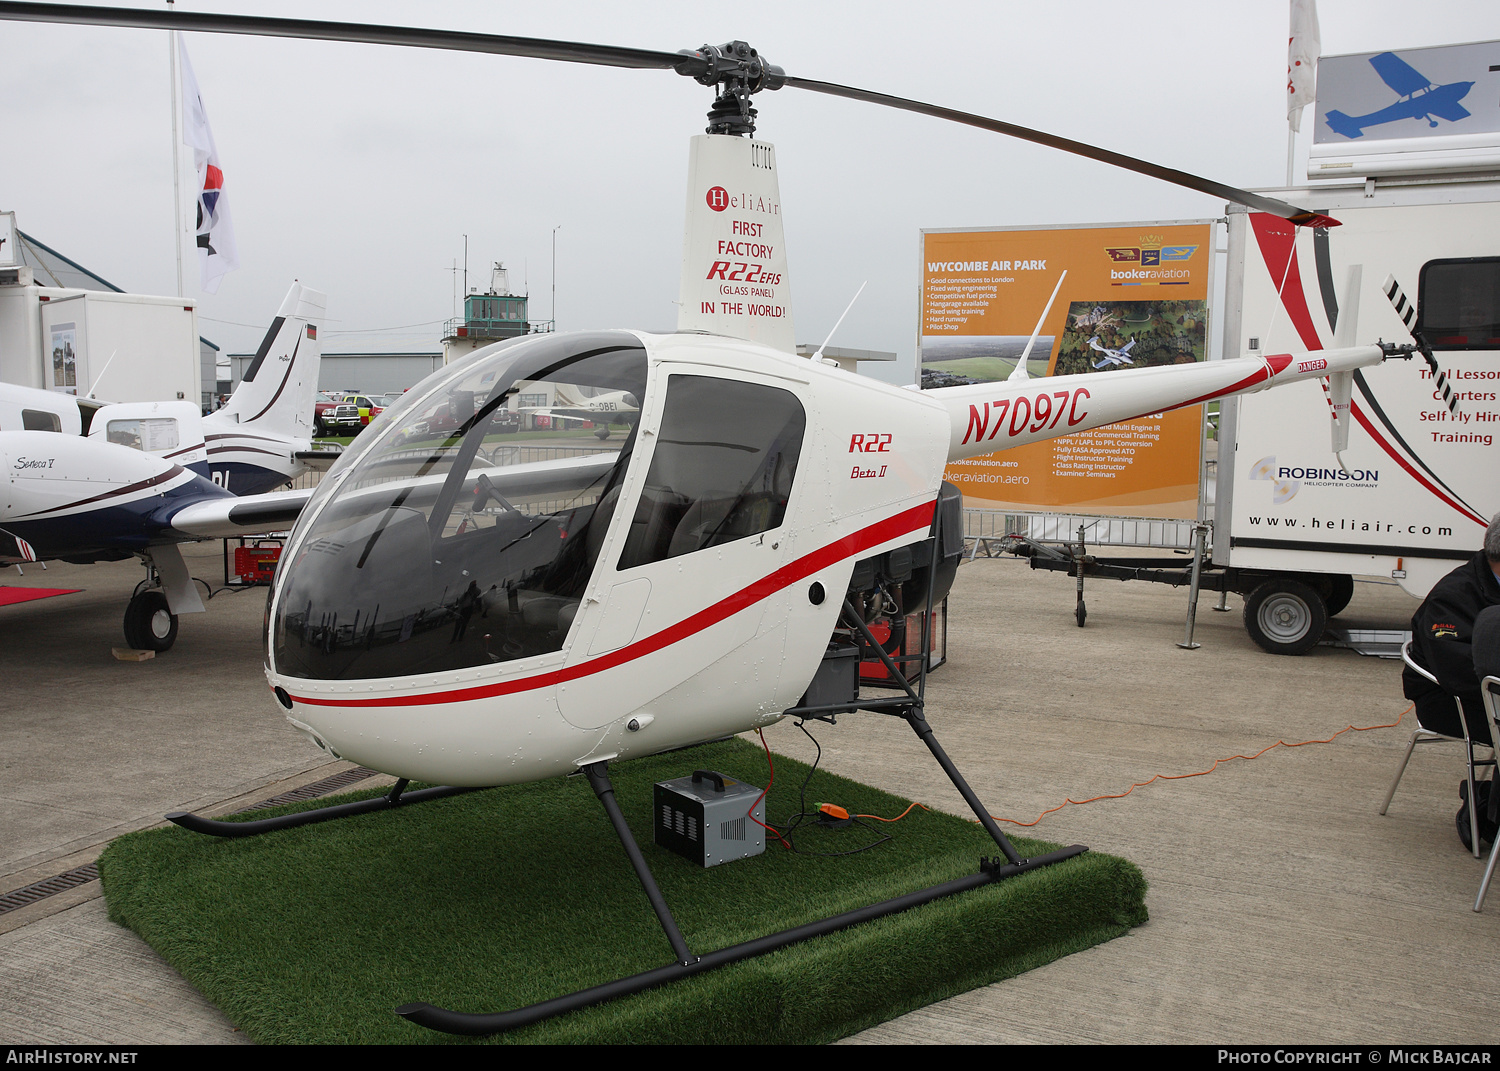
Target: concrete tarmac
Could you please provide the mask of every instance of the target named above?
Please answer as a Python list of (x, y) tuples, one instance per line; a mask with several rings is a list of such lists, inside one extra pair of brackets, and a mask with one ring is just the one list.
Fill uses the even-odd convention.
[[(927, 1007), (850, 1038), (848, 1043), (1150, 1042), (1230, 1043), (1496, 1043), (1496, 998), (1489, 993), (1489, 969), (1500, 936), (1500, 892), (1480, 915), (1471, 910), (1482, 868), (1459, 843), (1453, 822), (1463, 765), (1460, 746), (1434, 744), (1417, 751), (1386, 817), (1377, 814), (1413, 725), (1345, 733), (1327, 744), (1275, 749), (1200, 777), (1158, 781), (1123, 797), (1067, 807), (1046, 815), (1031, 832), (1046, 839), (1124, 855), (1143, 867), (1152, 921), (1129, 935), (996, 985)], [(1206, 594), (1198, 608), (1200, 650), (1181, 650), (1186, 591), (1145, 584), (1090, 581), (1087, 628), (1073, 621), (1073, 579), (1030, 571), (1022, 561), (982, 559), (962, 566), (950, 605), (949, 662), (929, 680), (929, 721), (994, 815), (1026, 822), (1066, 800), (1123, 792), (1154, 775), (1183, 775), (1276, 743), (1323, 739), (1349, 726), (1396, 723), (1407, 704), (1400, 696), (1399, 663), (1318, 647), (1304, 658), (1272, 657), (1253, 645), (1240, 624), (1240, 599), (1230, 596), (1233, 613), (1212, 612)], [(289, 727), (268, 695), (259, 650), (265, 589), (219, 594), (206, 613), (184, 618), (173, 651), (139, 664), (116, 661), (120, 620), (141, 569), (135, 562), (0, 573), (0, 583), (38, 587), (78, 587), (81, 593), (0, 608), (0, 895), (85, 865), (117, 834), (159, 824), (169, 810), (220, 814), (350, 768), (333, 762)], [(133, 934), (108, 921), (97, 880), (0, 915), (0, 1042), (81, 1045), (243, 1041), (231, 1024)], [(864, 713), (814, 728), (828, 768), (957, 813), (964, 804), (903, 722)], [(1403, 628), (1416, 604), (1395, 587), (1363, 582), (1339, 621), (1351, 627)], [(186, 548), (194, 575), (220, 586), (220, 544)], [(806, 759), (813, 747), (793, 725), (769, 731), (773, 748)]]

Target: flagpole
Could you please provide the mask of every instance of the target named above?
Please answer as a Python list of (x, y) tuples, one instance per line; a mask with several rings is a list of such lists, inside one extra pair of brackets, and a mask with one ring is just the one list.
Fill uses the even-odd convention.
[(1286, 186), (1290, 189), (1294, 184), (1294, 157), (1296, 138), (1296, 128), (1289, 122), (1287, 152)]
[[(180, 187), (179, 132), (179, 117), (180, 109), (177, 59), (178, 45), (177, 40), (178, 32), (172, 29), (169, 33), (169, 51), (171, 94), (173, 182), (174, 190), (174, 244), (176, 259), (176, 270), (177, 296), (184, 297), (183, 263), (181, 237), (183, 216)], [(172, 11), (174, 0), (166, 0), (168, 9)]]

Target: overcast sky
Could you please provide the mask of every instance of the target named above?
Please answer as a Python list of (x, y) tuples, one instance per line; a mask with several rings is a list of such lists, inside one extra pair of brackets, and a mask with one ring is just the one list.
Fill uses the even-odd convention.
[[(712, 91), (670, 72), (636, 71), (426, 50), (193, 34), (186, 40), (219, 148), (242, 261), (214, 295), (198, 295), (196, 260), (186, 260), (186, 294), (198, 297), (202, 333), (229, 351), (253, 349), (293, 277), (330, 295), (325, 351), (435, 349), (456, 295), (467, 233), (470, 285), (484, 289), (492, 260), (510, 267), (513, 290), (529, 287), (534, 320), (551, 317), (552, 239), (556, 230), (556, 314), (560, 328), (675, 328), (688, 137), (702, 132)], [(744, 38), (790, 74), (868, 88), (992, 115), (1252, 189), (1285, 182), (1287, 0), (854, 3), (764, 0), (754, 4), (575, 2), (530, 3), (309, 0), (181, 0), (176, 9), (414, 25), (674, 50)], [(921, 228), (1149, 221), (1220, 216), (1222, 201), (1001, 136), (791, 89), (758, 95), (759, 137), (777, 145), (797, 338), (820, 343), (862, 282), (870, 283), (832, 344), (913, 355), (918, 303), (918, 241)], [(0, 23), (0, 210), (15, 210), (20, 228), (130, 292), (175, 292), (168, 47), (165, 32)], [(1419, 9), (1393, 0), (1320, 0), (1324, 55), (1500, 39), (1500, 5), (1491, 0), (1430, 0)], [(1308, 110), (1298, 157), (1304, 160), (1313, 118)]]

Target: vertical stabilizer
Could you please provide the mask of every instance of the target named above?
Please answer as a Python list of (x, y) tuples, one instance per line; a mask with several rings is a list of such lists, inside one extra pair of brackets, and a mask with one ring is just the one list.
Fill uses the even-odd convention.
[[(1327, 389), (1332, 418), (1332, 449), (1337, 457), (1348, 446), (1352, 414), (1351, 403), (1353, 387), (1353, 371), (1332, 373), (1328, 378)], [(1359, 313), (1360, 290), (1362, 279), (1362, 265), (1352, 265), (1348, 270), (1346, 285), (1339, 313), (1333, 348), (1343, 349), (1355, 347)]]
[(774, 145), (732, 135), (698, 135), (691, 140), (678, 324), (678, 330), (697, 330), (751, 340), (792, 354), (796, 350)]
[(311, 438), (321, 352), (318, 336), (326, 305), (326, 295), (294, 282), (229, 403), (206, 420), (221, 426), (225, 424), (291, 440)]

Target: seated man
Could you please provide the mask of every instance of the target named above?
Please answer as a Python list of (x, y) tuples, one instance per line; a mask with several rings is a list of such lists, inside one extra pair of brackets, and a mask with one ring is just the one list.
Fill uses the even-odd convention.
[(1491, 744), (1473, 664), (1472, 641), (1475, 620), (1484, 608), (1500, 604), (1500, 515), (1495, 516), (1486, 531), (1482, 548), (1472, 559), (1437, 582), (1412, 619), (1412, 659), (1433, 674), (1442, 686), (1436, 687), (1408, 667), (1403, 673), (1404, 696), (1414, 701), (1421, 727), (1457, 738), (1465, 734), (1452, 698), (1457, 695), (1462, 701), (1471, 736), (1476, 743)]

